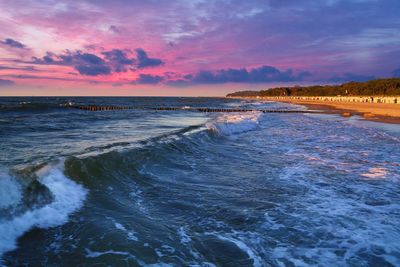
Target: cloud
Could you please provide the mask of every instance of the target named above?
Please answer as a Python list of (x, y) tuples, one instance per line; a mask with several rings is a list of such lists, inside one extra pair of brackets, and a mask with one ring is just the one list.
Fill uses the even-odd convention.
[(81, 75), (94, 76), (103, 75), (107, 75), (111, 74), (111, 70), (110, 67), (103, 65), (78, 65), (80, 66), (75, 66), (75, 68)]
[(51, 80), (68, 81), (83, 81), (79, 79), (74, 79), (61, 77), (49, 76), (42, 76), (27, 74), (11, 74), (9, 75), (5, 75), (3, 76), (8, 77), (16, 79), (26, 79), (45, 80)]
[(97, 65), (104, 64), (104, 60), (96, 55), (88, 53), (82, 53), (84, 54), (77, 53), (76, 56), (78, 60), (81, 59), (82, 61), (88, 63), (86, 64)]
[(26, 48), (26, 46), (20, 42), (17, 41), (10, 38), (7, 38), (0, 42), (2, 43), (2, 44), (10, 47), (22, 49)]
[(257, 83), (280, 82), (286, 82), (303, 81), (306, 77), (311, 76), (311, 73), (304, 71), (300, 72), (296, 74), (290, 69), (283, 71), (271, 66), (260, 66), (262, 67), (254, 68), (249, 70), (245, 68), (235, 69), (231, 68), (227, 69), (221, 69), (214, 72), (206, 70), (200, 71), (193, 75), (187, 75), (182, 77), (182, 79), (178, 79), (169, 83), (173, 85), (196, 84), (211, 84), (234, 83)]
[(374, 79), (376, 78), (374, 76), (362, 75), (352, 73), (348, 72), (349, 73), (346, 73), (341, 76), (335, 76), (329, 79), (328, 78), (328, 82), (332, 82), (337, 83), (354, 81), (355, 82), (362, 82)]
[[(243, 66), (250, 67), (267, 62), (271, 65), (285, 69), (291, 66), (301, 69), (307, 69), (321, 73), (321, 77), (331, 76), (335, 70), (358, 73), (362, 69), (372, 74), (377, 73), (390, 74), (400, 55), (399, 6), (399, 0), (378, 1), (374, 0), (326, 0), (322, 1), (300, 0), (263, 0), (233, 1), (217, 0), (207, 4), (207, 1), (130, 1), (126, 0), (106, 1), (81, 0), (83, 1), (27, 1), (22, 5), (17, 1), (2, 1), (2, 9), (9, 11), (9, 19), (3, 22), (2, 28), (9, 29), (10, 34), (2, 36), (0, 42), (6, 37), (12, 37), (24, 42), (36, 52), (65, 47), (80, 49), (91, 39), (109, 49), (116, 47), (127, 47), (132, 44), (141, 44), (132, 47), (132, 52), (137, 47), (144, 47), (150, 57), (159, 57), (171, 64), (172, 71), (187, 71), (196, 72), (202, 68), (227, 69), (231, 66)], [(146, 47), (153, 47), (164, 51), (166, 58), (151, 53)], [(114, 67), (107, 63), (112, 72), (130, 68)], [(140, 67), (148, 66), (148, 56), (139, 63)], [(92, 52), (101, 57), (100, 49), (84, 51)], [(24, 40), (10, 33), (24, 34)], [(341, 19), (331, 19), (340, 13)], [(58, 40), (56, 44), (51, 40)]]
[(153, 67), (159, 66), (164, 64), (164, 63), (161, 59), (153, 58), (149, 58), (147, 54), (143, 49), (139, 48), (138, 48), (135, 50), (137, 54), (137, 66), (138, 68)]
[(134, 81), (134, 83), (143, 84), (155, 84), (159, 83), (165, 79), (161, 76), (157, 75), (144, 74), (140, 74), (138, 79)]
[(104, 52), (102, 53), (110, 65), (112, 65), (114, 71), (117, 72), (126, 72), (130, 66), (131, 68), (135, 62), (135, 59), (131, 58), (128, 57), (127, 52), (119, 49), (112, 49), (114, 50)]
[(82, 75), (92, 76), (103, 75), (108, 75), (114, 73), (126, 72), (130, 70), (135, 70), (136, 68), (155, 67), (165, 63), (160, 59), (148, 57), (146, 52), (141, 48), (136, 49), (137, 58), (131, 57), (132, 52), (129, 50), (114, 49), (102, 52), (99, 54), (90, 53), (79, 51), (72, 52), (68, 50), (61, 54), (56, 54), (51, 52), (47, 52), (46, 55), (40, 58), (34, 56), (31, 61), (21, 61), (17, 60), (14, 62), (22, 63), (46, 65), (51, 65), (70, 66), (77, 70)]
[[(110, 85), (111, 82), (107, 81), (92, 80), (75, 78), (62, 77), (50, 76), (42, 76), (27, 74), (7, 74), (9, 75), (4, 75), (1, 77), (16, 79), (36, 80), (48, 80), (72, 82), (82, 82), (92, 84), (106, 84)], [(114, 84), (114, 83), (115, 82), (111, 83)]]
[(115, 34), (119, 34), (120, 33), (120, 29), (116, 26), (115, 25), (111, 25), (109, 28), (109, 31)]
[(0, 86), (10, 86), (15, 84), (15, 82), (10, 80), (2, 79), (0, 79)]
[(396, 69), (392, 72), (392, 73), (394, 77), (396, 77), (400, 78), (400, 68)]
[(16, 67), (8, 66), (0, 66), (0, 70), (19, 70), (28, 71), (37, 72), (41, 71), (32, 66), (17, 67), (16, 65)]
[(106, 62), (101, 58), (93, 54), (85, 53), (82, 54), (78, 53), (73, 56), (72, 58), (70, 57), (67, 58), (68, 61), (73, 61), (75, 60), (80, 63), (74, 67), (81, 75), (94, 76), (103, 75), (107, 75), (111, 74), (111, 67), (106, 65)]
[(83, 53), (80, 51), (73, 52), (67, 51), (63, 54), (57, 55), (48, 51), (46, 55), (41, 58), (34, 57), (31, 63), (35, 64), (48, 65), (55, 65), (70, 66), (77, 70), (81, 75), (92, 76), (104, 75), (108, 75), (114, 72), (119, 72), (126, 71), (125, 65), (132, 65), (134, 60), (129, 60), (123, 52), (119, 50), (115, 49), (114, 50), (102, 52), (103, 58), (95, 54), (89, 53)]

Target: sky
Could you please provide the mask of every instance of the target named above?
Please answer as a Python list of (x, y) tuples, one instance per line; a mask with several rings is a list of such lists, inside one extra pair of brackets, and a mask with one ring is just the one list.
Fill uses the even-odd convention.
[(171, 1), (153, 0), (83, 0), (77, 1), (35, 0), (0, 1), (0, 96), (78, 95), (153, 96), (220, 96), (239, 90), (257, 90), (280, 86), (316, 84), (335, 84), (350, 81), (363, 81), (377, 78), (400, 77), (400, 0), (180, 0)]

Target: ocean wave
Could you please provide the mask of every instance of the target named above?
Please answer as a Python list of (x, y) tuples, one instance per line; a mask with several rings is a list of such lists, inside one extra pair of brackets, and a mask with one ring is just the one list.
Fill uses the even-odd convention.
[(247, 113), (225, 114), (218, 117), (214, 120), (206, 124), (206, 127), (211, 131), (220, 134), (220, 135), (231, 136), (235, 135), (249, 131), (259, 128), (259, 120), (263, 113), (261, 112), (251, 112)]
[[(167, 169), (172, 166), (178, 166), (186, 170), (191, 171), (191, 165), (185, 162), (178, 162), (173, 158), (169, 157), (171, 153), (183, 153), (188, 154), (195, 153), (199, 147), (204, 147), (212, 141), (212, 137), (203, 125), (196, 125), (183, 128), (179, 130), (157, 136), (140, 142), (122, 146), (111, 146), (106, 150), (101, 148), (97, 150), (93, 148), (79, 155), (68, 157), (65, 162), (65, 168), (66, 174), (83, 184), (88, 188), (97, 188), (101, 183), (100, 181), (119, 184), (123, 176), (129, 178), (126, 182), (132, 185), (137, 184), (142, 185), (152, 183), (151, 178), (160, 179), (159, 175), (153, 174), (153, 169), (157, 169), (156, 173), (162, 169)], [(134, 198), (138, 201), (138, 195)], [(131, 189), (136, 192), (136, 188)], [(121, 176), (122, 172), (125, 175)]]
[(171, 157), (171, 153), (185, 154), (189, 157), (201, 149), (219, 142), (219, 138), (215, 138), (215, 133), (231, 138), (241, 133), (257, 129), (259, 126), (259, 120), (262, 112), (256, 112), (252, 113), (248, 113), (221, 115), (204, 124), (190, 126), (141, 141), (130, 143), (117, 143), (99, 147), (92, 147), (81, 154), (70, 157), (65, 161), (66, 174), (71, 177), (76, 181), (82, 182), (89, 189), (99, 186), (99, 181), (106, 181), (110, 184), (115, 179), (116, 184), (121, 178), (121, 174), (131, 180), (126, 182), (143, 185), (159, 181), (150, 181), (153, 179), (167, 179), (173, 180), (174, 174), (159, 176), (160, 171), (165, 174), (170, 172), (172, 167), (177, 167), (188, 172), (193, 171), (192, 163), (184, 160), (178, 161)]
[(5, 172), (1, 172), (0, 175), (1, 179), (0, 180), (0, 209), (6, 209), (14, 207), (18, 205), (21, 200), (21, 187), (9, 174)]
[[(37, 172), (38, 181), (49, 189), (54, 198), (52, 202), (39, 208), (34, 209), (30, 209), (22, 213), (17, 215), (11, 219), (0, 221), (0, 257), (6, 252), (17, 248), (16, 240), (26, 232), (35, 227), (46, 228), (62, 225), (68, 221), (68, 216), (73, 212), (81, 208), (86, 197), (87, 191), (84, 187), (67, 178), (60, 168), (47, 166)], [(17, 181), (9, 176), (5, 176), (0, 180), (2, 184), (6, 186), (3, 190), (8, 190), (6, 195), (2, 190), (0, 197), (2, 203), (8, 205), (15, 205), (21, 198), (21, 194)]]

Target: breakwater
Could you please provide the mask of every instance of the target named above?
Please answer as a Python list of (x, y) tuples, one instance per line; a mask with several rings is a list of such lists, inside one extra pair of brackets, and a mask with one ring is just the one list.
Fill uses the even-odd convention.
[(237, 109), (215, 108), (210, 108), (204, 107), (206, 108), (174, 107), (155, 107), (145, 108), (126, 106), (107, 106), (91, 105), (86, 106), (66, 106), (69, 108), (75, 108), (87, 111), (104, 111), (119, 110), (140, 109), (144, 109), (160, 111), (176, 111), (180, 110), (193, 111), (209, 113), (214, 112), (253, 112), (274, 113), (317, 113), (320, 111), (304, 110), (298, 110), (276, 109)]

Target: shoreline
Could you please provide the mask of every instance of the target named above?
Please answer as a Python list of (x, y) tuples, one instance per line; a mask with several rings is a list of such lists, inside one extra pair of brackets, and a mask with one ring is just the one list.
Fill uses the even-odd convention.
[(242, 98), (245, 99), (249, 99), (269, 101), (279, 102), (302, 105), (309, 109), (320, 110), (325, 114), (336, 114), (348, 117), (357, 115), (366, 120), (378, 122), (388, 123), (395, 124), (400, 124), (400, 107), (398, 104), (376, 103), (347, 102), (332, 102), (317, 100), (307, 100), (289, 99), (261, 98)]

